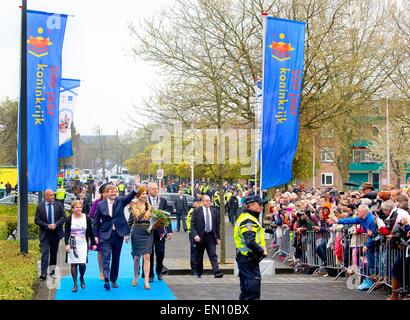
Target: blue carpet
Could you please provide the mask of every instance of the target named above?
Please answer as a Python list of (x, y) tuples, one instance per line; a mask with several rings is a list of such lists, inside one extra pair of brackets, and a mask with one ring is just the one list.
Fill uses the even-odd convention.
[(99, 271), (97, 259), (97, 252), (91, 250), (89, 253), (87, 268), (85, 275), (86, 289), (81, 289), (79, 280), (78, 283), (78, 290), (76, 294), (71, 292), (73, 284), (71, 276), (66, 276), (61, 279), (60, 289), (56, 290), (55, 300), (176, 300), (176, 298), (164, 280), (162, 281), (156, 280), (150, 284), (151, 290), (144, 290), (144, 278), (140, 278), (136, 287), (131, 286), (133, 278), (133, 262), (131, 254), (131, 247), (130, 243), (126, 244), (124, 240), (121, 254), (119, 280), (117, 281), (119, 288), (106, 291), (103, 287), (104, 282), (99, 279)]

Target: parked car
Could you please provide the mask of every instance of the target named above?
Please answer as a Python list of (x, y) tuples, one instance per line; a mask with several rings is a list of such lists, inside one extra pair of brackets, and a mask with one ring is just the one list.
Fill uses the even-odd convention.
[(116, 185), (117, 184), (121, 181), (125, 181), (125, 178), (123, 176), (119, 175), (111, 175), (109, 179), (109, 181), (110, 181), (114, 184)]
[[(8, 196), (1, 199), (0, 200), (0, 205), (17, 205), (17, 194), (12, 194)], [(38, 204), (38, 195), (36, 194), (29, 193), (28, 196), (28, 203), (31, 204)], [(64, 208), (67, 210), (71, 210), (71, 201), (68, 197), (68, 194), (65, 201)]]
[(74, 201), (76, 197), (75, 196), (74, 194), (67, 192), (66, 193), (66, 197), (64, 201), (64, 203), (70, 206), (71, 209), (71, 205), (72, 201)]
[[(166, 211), (172, 214), (174, 214), (174, 200), (178, 195), (178, 193), (158, 193), (159, 196), (165, 198), (167, 201), (167, 206), (168, 206)], [(185, 196), (187, 199), (188, 209), (189, 209), (193, 207), (194, 197), (193, 197), (189, 195), (185, 195)]]

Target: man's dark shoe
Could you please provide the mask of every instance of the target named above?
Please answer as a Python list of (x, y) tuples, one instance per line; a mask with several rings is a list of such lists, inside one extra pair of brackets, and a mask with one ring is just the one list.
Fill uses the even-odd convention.
[(197, 277), (200, 278), (201, 278), (202, 275), (201, 274), (197, 274)]
[(118, 284), (116, 282), (112, 282), (112, 288), (118, 288)]
[(221, 272), (216, 273), (214, 274), (214, 278), (222, 278), (224, 274)]
[(154, 278), (149, 278), (149, 282), (154, 282)]
[(168, 270), (164, 265), (161, 273), (163, 274), (161, 275), (166, 275), (168, 272)]
[(157, 277), (159, 281), (162, 281), (163, 279), (163, 275), (161, 274), (160, 273)]
[(41, 281), (45, 281), (46, 280), (46, 276), (40, 276), (39, 279)]
[(108, 291), (110, 290), (110, 286), (109, 282), (105, 282), (104, 284), (104, 288)]
[(52, 270), (50, 274), (50, 276), (55, 276), (55, 270)]

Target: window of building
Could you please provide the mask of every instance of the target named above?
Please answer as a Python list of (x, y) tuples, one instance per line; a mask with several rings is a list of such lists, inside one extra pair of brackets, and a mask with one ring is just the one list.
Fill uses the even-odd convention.
[(335, 154), (335, 150), (330, 148), (326, 148), (321, 150), (321, 162), (334, 162)]
[(369, 162), (370, 158), (370, 154), (368, 149), (353, 149), (353, 162), (358, 163)]
[(321, 185), (324, 186), (333, 186), (333, 173), (322, 173), (321, 176)]

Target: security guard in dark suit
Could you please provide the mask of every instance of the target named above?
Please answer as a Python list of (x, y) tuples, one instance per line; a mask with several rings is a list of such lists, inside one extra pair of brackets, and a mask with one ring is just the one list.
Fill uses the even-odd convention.
[(235, 224), (234, 231), (234, 239), (237, 252), (236, 259), (239, 271), (241, 293), (238, 300), (260, 300), (261, 275), (259, 265), (260, 261), (267, 256), (264, 233), (262, 226), (259, 221), (259, 215), (263, 210), (263, 206), (268, 200), (262, 200), (258, 195), (254, 195), (247, 198), (246, 203), (246, 209), (238, 218)]

